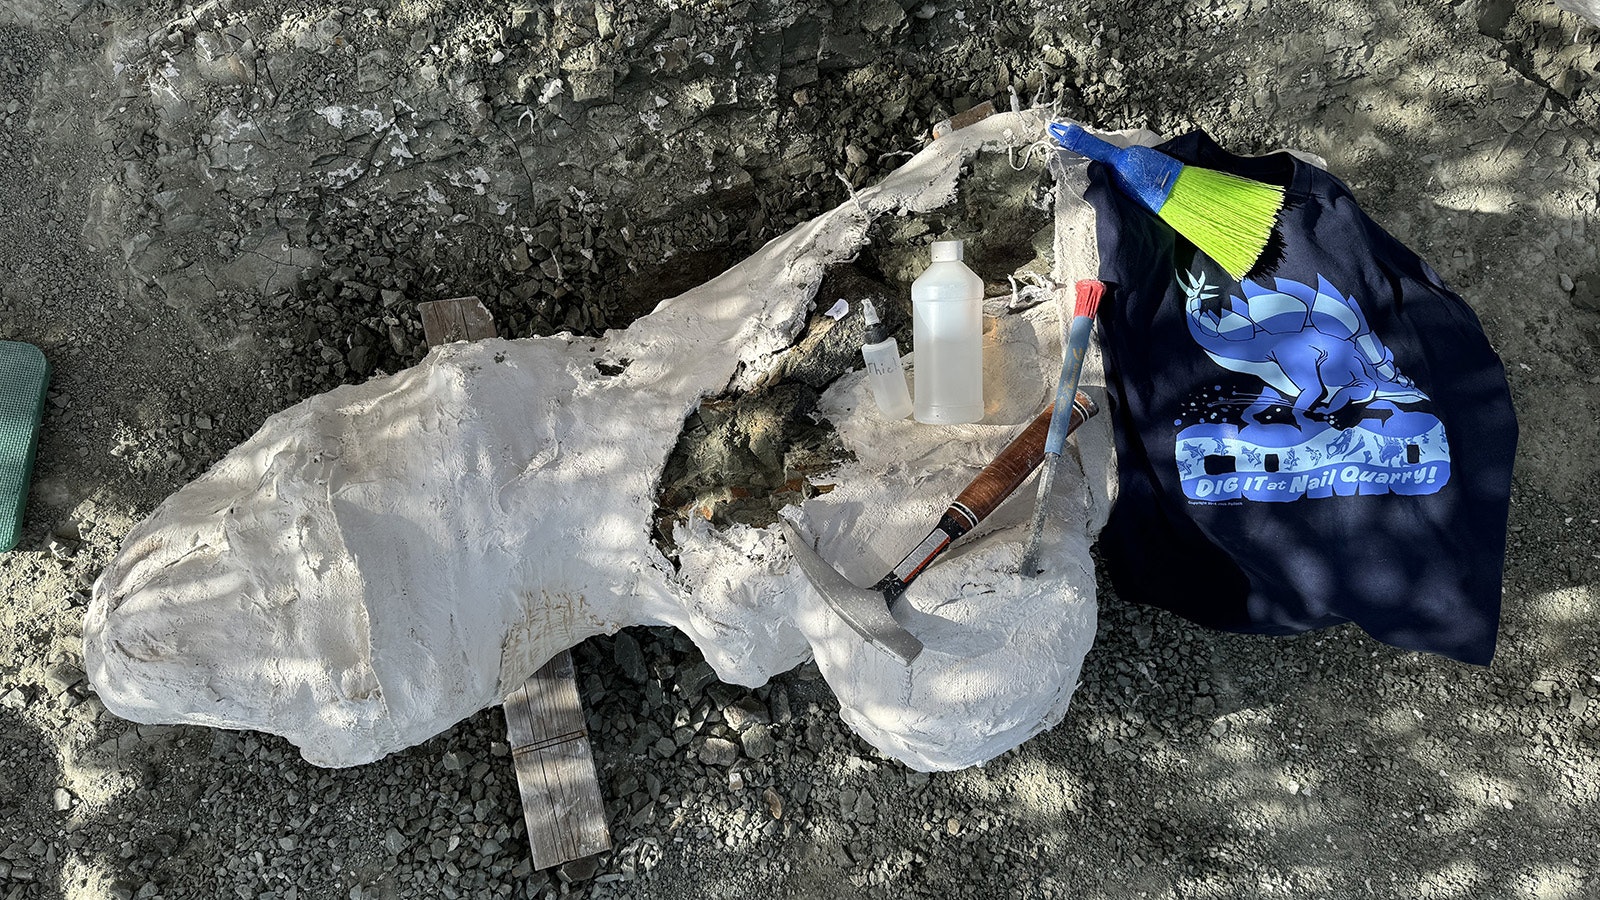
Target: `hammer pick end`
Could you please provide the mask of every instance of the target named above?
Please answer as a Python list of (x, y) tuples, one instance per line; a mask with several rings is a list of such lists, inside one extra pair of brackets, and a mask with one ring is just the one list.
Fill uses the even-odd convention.
[(853, 629), (870, 643), (907, 665), (921, 653), (924, 644), (892, 618), (884, 595), (875, 590), (861, 588), (850, 582), (820, 556), (790, 520), (782, 519), (782, 526), (792, 554), (811, 583), (833, 610)]

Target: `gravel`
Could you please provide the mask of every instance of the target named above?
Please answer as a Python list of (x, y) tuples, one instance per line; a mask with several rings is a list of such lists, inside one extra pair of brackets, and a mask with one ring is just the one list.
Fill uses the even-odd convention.
[[(1600, 839), (1600, 635), (1594, 614), (1600, 577), (1600, 263), (1596, 254), (1600, 32), (1536, 0), (1338, 4), (1244, 0), (1066, 5), (1045, 0), (625, 3), (561, 0), (553, 4), (147, 0), (89, 4), (25, 0), (0, 8), (0, 337), (40, 344), (56, 369), (23, 544), (0, 565), (0, 899), (81, 898), (834, 897), (848, 891), (886, 897), (1588, 897), (1600, 891), (1591, 851)], [(480, 295), (508, 337), (617, 328), (896, 167), (944, 120), (987, 99), (1006, 109), (1012, 92), (1100, 126), (1206, 130), (1242, 153), (1295, 145), (1325, 157), (1380, 222), (1421, 253), (1469, 300), (1505, 359), (1522, 422), (1499, 658), (1485, 670), (1383, 648), (1349, 628), (1285, 639), (1215, 635), (1103, 593), (1100, 634), (1062, 725), (980, 769), (924, 776), (885, 760), (851, 735), (812, 663), (754, 689), (722, 684), (685, 638), (667, 629), (633, 629), (574, 651), (615, 848), (551, 872), (533, 871), (501, 713), (491, 709), (419, 746), (356, 770), (317, 770), (272, 736), (123, 722), (106, 713), (81, 673), (85, 594), (131, 525), (282, 408), (307, 395), (414, 363), (424, 351), (417, 301)], [(793, 416), (854, 352), (846, 318), (783, 381), (700, 414), (708, 433), (763, 408)], [(896, 295), (907, 276), (905, 248), (939, 220), (886, 221), (842, 293)], [(727, 494), (702, 475), (717, 446), (690, 441), (662, 512), (679, 515)], [(961, 196), (945, 219), (970, 222), (982, 208), (1027, 209), (1037, 172), (985, 194)], [(991, 229), (992, 253), (1037, 239), (1025, 215)], [(758, 521), (771, 507), (717, 499), (717, 521)], [(765, 453), (766, 477), (785, 484), (796, 461)], [(787, 435), (825, 454), (826, 432)]]

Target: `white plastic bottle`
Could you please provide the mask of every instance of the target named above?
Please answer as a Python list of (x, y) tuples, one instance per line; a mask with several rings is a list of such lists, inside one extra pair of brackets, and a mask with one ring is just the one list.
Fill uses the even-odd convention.
[(897, 342), (887, 331), (870, 299), (864, 300), (863, 315), (866, 326), (866, 338), (861, 350), (867, 368), (869, 384), (879, 410), (887, 419), (900, 420), (911, 414), (913, 406), (906, 380)]
[(964, 264), (962, 240), (934, 242), (930, 267), (912, 284), (914, 354), (914, 408), (916, 421), (937, 424), (957, 424), (977, 422), (984, 416), (982, 350), (982, 280)]

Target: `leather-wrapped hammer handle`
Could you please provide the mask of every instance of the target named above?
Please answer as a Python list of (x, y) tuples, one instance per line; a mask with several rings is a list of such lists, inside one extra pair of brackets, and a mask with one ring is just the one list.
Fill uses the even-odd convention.
[[(1041, 464), (1054, 408), (1052, 403), (1032, 421), (954, 500), (950, 509), (960, 516), (971, 519), (966, 529), (974, 527), (994, 511)], [(1075, 396), (1068, 428), (1069, 434), (1098, 411), (1097, 405), (1081, 390)]]
[[(951, 544), (987, 518), (1042, 462), (1054, 408), (1052, 403), (1015, 438), (968, 485), (948, 507), (933, 530), (892, 569), (874, 585), (892, 605), (926, 567), (942, 554)], [(1068, 428), (1068, 435), (1099, 410), (1097, 405), (1081, 390), (1075, 395)]]

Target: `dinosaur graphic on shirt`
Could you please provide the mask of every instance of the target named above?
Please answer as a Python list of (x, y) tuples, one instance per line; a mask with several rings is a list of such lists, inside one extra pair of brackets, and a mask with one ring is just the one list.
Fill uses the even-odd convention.
[(1429, 398), (1398, 370), (1392, 355), (1371, 331), (1359, 305), (1319, 275), (1317, 288), (1287, 279), (1276, 279), (1271, 289), (1250, 280), (1240, 283), (1241, 294), (1218, 299), (1217, 290), (1206, 283), (1204, 274), (1178, 275), (1186, 297), (1185, 310), (1190, 334), (1211, 359), (1227, 369), (1262, 379), (1261, 393), (1244, 416), (1253, 420), (1271, 405), (1289, 406), (1299, 413), (1321, 413), (1337, 426), (1354, 424), (1352, 413), (1379, 399), (1402, 403), (1424, 402)]
[(1429, 411), (1430, 397), (1400, 370), (1394, 357), (1370, 327), (1359, 303), (1318, 274), (1316, 286), (1278, 277), (1269, 285), (1246, 280), (1227, 292), (1209, 283), (1205, 271), (1178, 272), (1188, 332), (1199, 347), (1222, 369), (1245, 377), (1243, 388), (1235, 381), (1196, 390), (1177, 420), (1176, 463), (1186, 496), (1200, 502), (1259, 500), (1285, 502), (1307, 497), (1391, 493), (1412, 495), (1436, 492), (1449, 478), (1449, 452), (1442, 422)]

